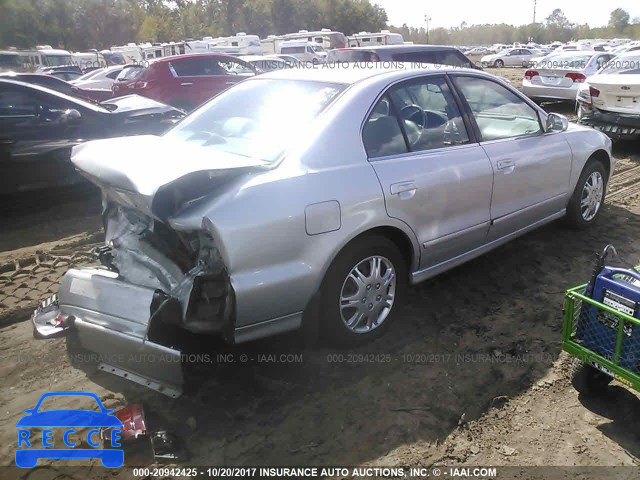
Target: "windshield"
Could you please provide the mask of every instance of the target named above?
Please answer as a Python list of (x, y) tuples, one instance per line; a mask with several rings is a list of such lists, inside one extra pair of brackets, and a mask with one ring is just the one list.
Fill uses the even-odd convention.
[(537, 66), (538, 68), (559, 69), (568, 69), (579, 70), (584, 69), (593, 55), (591, 54), (576, 54), (574, 55), (550, 55), (542, 59)]
[(106, 52), (102, 52), (104, 58), (108, 66), (123, 65), (127, 64), (124, 58), (124, 56), (120, 53)]
[(72, 65), (73, 61), (71, 55), (43, 55), (43, 64), (47, 66), (61, 66)]
[(315, 45), (311, 45), (309, 46), (312, 51), (318, 53), (325, 53), (325, 51), (323, 47)]
[(608, 62), (598, 73), (601, 74), (640, 74), (640, 54), (631, 56), (617, 57)]
[(215, 98), (189, 116), (166, 134), (170, 138), (176, 138), (183, 141), (242, 156), (259, 159), (269, 163), (276, 161), (288, 146), (302, 135), (309, 131), (309, 126), (339, 93), (343, 90), (346, 86), (327, 83), (304, 81), (264, 79), (240, 83)]

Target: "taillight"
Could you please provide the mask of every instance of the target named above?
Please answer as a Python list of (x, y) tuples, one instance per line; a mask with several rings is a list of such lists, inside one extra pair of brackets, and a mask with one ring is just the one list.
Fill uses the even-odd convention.
[(586, 79), (586, 77), (584, 74), (575, 72), (570, 72), (565, 75), (566, 78), (570, 78), (575, 83), (584, 83)]
[(537, 71), (533, 70), (527, 70), (524, 75), (524, 78), (528, 80), (530, 80), (534, 77), (539, 75), (539, 73)]
[(600, 93), (601, 92), (597, 89), (591, 86), (589, 88), (589, 92), (591, 97), (598, 97)]

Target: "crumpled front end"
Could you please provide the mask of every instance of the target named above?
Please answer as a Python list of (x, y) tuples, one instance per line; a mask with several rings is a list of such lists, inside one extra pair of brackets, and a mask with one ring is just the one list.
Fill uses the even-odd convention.
[(640, 114), (636, 115), (604, 111), (580, 101), (578, 112), (578, 123), (589, 126), (601, 131), (614, 140), (635, 140), (640, 138)]
[(178, 232), (161, 222), (134, 209), (107, 201), (104, 212), (105, 244), (96, 251), (103, 267), (68, 271), (64, 276), (58, 296), (59, 308), (63, 315), (73, 317), (80, 344), (85, 348), (99, 355), (101, 369), (116, 374), (175, 397), (179, 395), (183, 381), (180, 349), (175, 334), (176, 328), (198, 333), (219, 333), (228, 338), (233, 338), (234, 318), (234, 295), (226, 268), (212, 239), (206, 231)]

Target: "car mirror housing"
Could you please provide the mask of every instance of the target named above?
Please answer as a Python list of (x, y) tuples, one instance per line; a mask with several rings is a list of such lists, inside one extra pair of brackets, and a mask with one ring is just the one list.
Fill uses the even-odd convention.
[(63, 114), (61, 118), (61, 122), (68, 125), (76, 125), (80, 123), (82, 119), (82, 115), (78, 110), (74, 109), (67, 109)]
[(565, 116), (555, 113), (551, 113), (547, 116), (545, 128), (546, 132), (562, 131), (566, 131), (568, 128), (568, 120)]

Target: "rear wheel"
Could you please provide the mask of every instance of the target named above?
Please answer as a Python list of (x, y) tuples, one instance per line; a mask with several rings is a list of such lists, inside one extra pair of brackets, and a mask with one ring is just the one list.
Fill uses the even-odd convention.
[(333, 343), (343, 346), (359, 345), (379, 336), (387, 329), (404, 297), (407, 283), (407, 267), (406, 262), (397, 246), (386, 237), (371, 235), (358, 240), (349, 246), (335, 259), (328, 272), (323, 284), (322, 299), (322, 317), (325, 336)]
[(584, 229), (595, 223), (599, 217), (600, 212), (604, 203), (606, 188), (606, 173), (603, 165), (600, 161), (592, 160), (587, 163), (583, 170), (567, 207), (566, 220), (571, 227), (578, 229)]
[(602, 393), (612, 380), (609, 376), (599, 371), (575, 357), (573, 357), (570, 369), (570, 375), (572, 386), (580, 393), (587, 395)]

